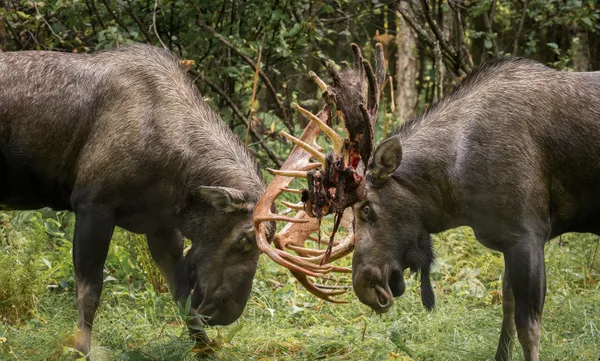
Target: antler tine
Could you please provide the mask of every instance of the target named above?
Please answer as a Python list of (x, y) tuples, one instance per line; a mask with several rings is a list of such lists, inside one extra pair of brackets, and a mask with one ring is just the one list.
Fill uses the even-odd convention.
[(341, 61), (340, 64), (342, 65), (342, 69), (345, 71), (347, 71), (351, 70), (351, 68), (347, 61)]
[[(303, 246), (306, 239), (316, 240), (311, 234), (319, 228), (319, 222), (314, 218), (309, 218), (305, 211), (299, 211), (294, 218), (301, 219), (308, 219), (313, 223), (295, 224), (288, 224), (280, 231), (279, 236), (276, 242), (279, 249), (288, 248), (303, 256), (302, 261), (316, 264), (320, 264), (325, 256), (326, 250), (306, 250)], [(344, 213), (341, 220), (341, 225), (350, 232), (349, 234), (339, 242), (334, 242), (333, 247), (327, 262), (332, 262), (345, 256), (353, 250), (354, 246), (354, 235), (352, 231), (352, 222), (353, 214), (352, 209), (348, 208)], [(328, 272), (351, 272), (350, 268), (331, 266)]]
[(303, 257), (312, 256), (319, 256), (323, 255), (326, 251), (327, 250), (320, 250), (302, 247), (302, 246), (291, 245), (287, 245), (286, 248), (290, 249), (297, 253), (298, 254)]
[(322, 91), (326, 91), (328, 87), (326, 83), (314, 72), (313, 71), (309, 71), (309, 74), (313, 79)]
[(272, 174), (286, 177), (301, 178), (307, 178), (308, 174), (308, 172), (307, 171), (303, 171), (283, 170), (276, 170), (271, 168), (267, 168), (267, 171)]
[(347, 301), (340, 300), (332, 298), (332, 297), (343, 294), (347, 292), (346, 290), (340, 290), (328, 291), (318, 287), (314, 283), (310, 282), (305, 274), (295, 272), (291, 271), (292, 274), (309, 292), (318, 297), (329, 302), (341, 304), (342, 303), (347, 303)]
[(362, 68), (362, 63), (363, 59), (361, 51), (357, 44), (353, 43), (351, 45), (354, 56), (354, 70), (358, 71), (359, 75), (363, 75)]
[(367, 109), (372, 112), (376, 111), (379, 100), (380, 90), (377, 83), (376, 78), (370, 63), (365, 59), (363, 59), (363, 66), (367, 76), (368, 82), (368, 100)]
[(296, 256), (277, 248), (274, 250), (276, 250), (281, 257), (287, 261), (296, 265), (302, 269), (310, 271), (318, 275), (314, 277), (321, 275), (329, 274), (335, 267), (330, 265), (322, 266), (314, 262), (309, 262), (307, 257)]
[[(350, 234), (341, 241), (339, 245), (333, 247), (332, 252), (329, 258), (330, 261), (334, 261), (343, 257), (344, 257), (353, 251), (354, 247), (354, 235)], [(346, 272), (346, 269), (342, 270), (339, 272)]]
[[(303, 165), (300, 165), (296, 168), (302, 168), (297, 170), (276, 170), (271, 168), (267, 168), (268, 172), (274, 175), (278, 175), (286, 177), (301, 178), (307, 178), (308, 174), (308, 171), (321, 167), (323, 163), (312, 163), (310, 162)], [(294, 191), (290, 189), (285, 187), (281, 189), (284, 191), (292, 192)], [(300, 189), (299, 193), (300, 195), (302, 191)]]
[(298, 204), (296, 204), (289, 202), (281, 200), (280, 203), (289, 208), (295, 210), (303, 210), (304, 208), (302, 203)]
[(266, 232), (264, 223), (259, 225), (263, 227), (262, 231), (257, 232), (256, 238), (259, 249), (265, 253), (273, 260), (277, 263), (286, 268), (292, 270), (290, 271), (306, 274), (311, 276), (318, 277), (320, 274), (299, 266), (294, 263), (290, 262), (285, 259), (281, 257), (281, 253), (286, 253), (279, 250), (270, 246), (264, 236)]
[(382, 88), (385, 81), (386, 73), (385, 64), (385, 60), (383, 47), (381, 43), (377, 43), (375, 51), (375, 63), (376, 81), (380, 88)]
[[(349, 254), (354, 248), (354, 239), (353, 235), (348, 237), (347, 237), (338, 245), (333, 248), (331, 254), (328, 258), (327, 262), (331, 262), (341, 258)], [(302, 257), (301, 259), (307, 262), (315, 264), (320, 264), (322, 260), (325, 256), (324, 252), (323, 254), (316, 255), (309, 257)], [(349, 270), (346, 268), (333, 266), (329, 266), (331, 267), (327, 273), (332, 271), (337, 272), (346, 272)], [(286, 248), (294, 249), (289, 244)]]
[(261, 216), (256, 218), (256, 220), (260, 222), (281, 221), (291, 223), (307, 223), (310, 221), (306, 219), (299, 219), (294, 217), (290, 217), (269, 212), (268, 214)]
[(319, 151), (315, 149), (310, 145), (295, 137), (283, 131), (280, 132), (283, 136), (308, 152), (319, 162), (324, 166), (325, 166), (325, 155)]
[(286, 192), (294, 194), (302, 194), (302, 190), (300, 189), (294, 189), (286, 187), (284, 187), (280, 188), (280, 191), (285, 192)]
[[(328, 238), (321, 238), (320, 240), (315, 236), (311, 235), (306, 238), (314, 242), (317, 242), (321, 244), (328, 245), (330, 241), (329, 240)], [(339, 243), (340, 242), (334, 241), (334, 246), (337, 246)]]
[(329, 73), (332, 77), (334, 82), (334, 85), (337, 85), (341, 83), (342, 79), (340, 74), (339, 73), (335, 68), (332, 62), (331, 61), (327, 61), (326, 66)]
[(318, 125), (320, 129), (324, 132), (331, 141), (333, 145), (333, 150), (336, 155), (340, 155), (342, 151), (344, 140), (337, 132), (324, 122), (317, 116), (293, 102), (292, 106), (308, 119)]

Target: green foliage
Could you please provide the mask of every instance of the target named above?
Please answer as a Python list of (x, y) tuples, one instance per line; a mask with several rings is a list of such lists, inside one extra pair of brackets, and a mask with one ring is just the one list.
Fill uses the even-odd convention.
[[(432, 275), (438, 307), (430, 314), (421, 305), (417, 278), (407, 274), (407, 290), (387, 315), (376, 317), (350, 293), (341, 297), (350, 303), (343, 305), (329, 304), (308, 294), (289, 273), (265, 257), (261, 258), (250, 300), (241, 318), (231, 326), (208, 328), (209, 335), (218, 340), (217, 354), (221, 360), (350, 360), (454, 360), (491, 359), (494, 353), (501, 322), (501, 296), (499, 292), (503, 263), (501, 254), (490, 251), (477, 242), (469, 228), (461, 228), (435, 235), (434, 244), (438, 256)], [(115, 278), (106, 282), (94, 329), (94, 358), (102, 360), (197, 360), (179, 311), (168, 293), (158, 294), (151, 285), (143, 283), (146, 273), (130, 251), (133, 238), (119, 230), (115, 237), (105, 272)], [(21, 238), (26, 239), (18, 259), (37, 258), (37, 271), (22, 282), (40, 285), (35, 294), (36, 302), (23, 307), (14, 322), (0, 321), (0, 360), (69, 360), (77, 315), (73, 289), (59, 287), (50, 289), (45, 286), (59, 278), (42, 259), (50, 261), (53, 269), (64, 267), (72, 278), (69, 255), (54, 246), (56, 230), (53, 219), (63, 225), (58, 229), (70, 229), (72, 217), (43, 211), (2, 214), (3, 220), (9, 219), (11, 226), (18, 226), (19, 236), (3, 222), (2, 231), (11, 235), (10, 240)], [(548, 291), (543, 322), (542, 352), (545, 358), (555, 360), (594, 360), (600, 352), (600, 306), (597, 301), (600, 290), (600, 242), (598, 236), (569, 234), (549, 242), (546, 248)], [(28, 272), (26, 263), (15, 263), (10, 270), (0, 268), (0, 277)], [(31, 292), (20, 283), (15, 289), (21, 296)], [(350, 277), (341, 275), (337, 280), (349, 285)], [(517, 349), (515, 360), (522, 359), (521, 350)]]
[(27, 212), (13, 216), (6, 213), (0, 213), (0, 217), (2, 233), (2, 239), (0, 255), (0, 300), (0, 322), (12, 324), (16, 324), (32, 317), (35, 311), (39, 298), (44, 292), (44, 284), (41, 278), (43, 267), (41, 260), (42, 248), (40, 243), (36, 241), (44, 234), (39, 215), (33, 212)]

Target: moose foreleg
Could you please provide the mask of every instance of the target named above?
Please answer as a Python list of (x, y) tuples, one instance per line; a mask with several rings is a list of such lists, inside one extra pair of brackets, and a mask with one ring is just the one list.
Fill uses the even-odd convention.
[(503, 280), (503, 296), (502, 300), (503, 316), (503, 320), (500, 338), (497, 351), (495, 358), (496, 361), (509, 361), (511, 358), (512, 351), (515, 335), (515, 302), (508, 271), (508, 265), (505, 264), (505, 270)]
[(98, 307), (103, 285), (103, 269), (115, 225), (111, 211), (102, 207), (86, 207), (76, 208), (76, 220), (73, 245), (73, 256), (75, 272), (78, 316), (78, 322), (76, 336), (76, 349), (86, 355), (88, 361), (91, 344), (91, 334), (95, 313)]
[(524, 353), (525, 361), (538, 361), (539, 353), (539, 345), (541, 334), (541, 323), (543, 306), (545, 298), (546, 287), (543, 243), (539, 244), (533, 242), (529, 244), (517, 244), (504, 253), (506, 266), (509, 274), (510, 284), (514, 295), (515, 307), (515, 322), (517, 334)]
[(189, 294), (191, 288), (189, 284), (189, 275), (184, 264), (183, 249), (184, 251), (184, 239), (180, 232), (176, 229), (162, 230), (146, 235), (148, 246), (153, 259), (156, 263), (162, 274), (174, 299), (177, 303), (181, 299), (185, 300)]

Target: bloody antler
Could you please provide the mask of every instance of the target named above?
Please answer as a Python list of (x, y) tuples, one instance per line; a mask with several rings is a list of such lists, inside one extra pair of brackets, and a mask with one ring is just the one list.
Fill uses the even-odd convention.
[[(357, 45), (352, 44), (355, 59), (353, 70), (346, 62), (340, 73), (330, 63), (326, 66), (333, 80), (333, 86), (328, 86), (314, 72), (309, 73), (321, 89), (326, 103), (322, 111), (315, 115), (295, 104), (292, 106), (310, 121), (299, 139), (283, 132), (283, 136), (293, 142), (295, 146), (279, 171), (268, 169), (275, 177), (256, 206), (253, 218), (258, 247), (275, 261), (290, 270), (306, 289), (315, 295), (331, 302), (342, 302), (332, 297), (346, 292), (342, 290), (326, 290), (309, 281), (307, 276), (319, 277), (331, 272), (351, 272), (346, 268), (333, 266), (328, 263), (347, 255), (354, 249), (354, 239), (352, 228), (353, 213), (350, 207), (356, 201), (364, 179), (365, 165), (371, 157), (373, 142), (373, 127), (376, 119), (380, 94), (385, 80), (385, 68), (382, 46), (376, 45), (376, 72), (363, 57)], [(280, 202), (297, 214), (293, 217), (272, 213), (271, 209), (276, 199), (284, 192), (301, 194), (303, 203), (296, 204), (284, 201)], [(334, 228), (328, 241), (320, 239), (320, 220), (327, 214), (334, 214)], [(273, 238), (274, 248), (270, 245), (267, 238), (268, 229), (267, 222), (282, 221), (289, 223)], [(332, 142), (332, 151), (325, 155), (315, 141), (321, 130)], [(333, 111), (344, 124), (349, 138), (343, 138), (331, 127)], [(301, 190), (287, 188), (294, 178), (307, 178), (308, 189)], [(327, 244), (327, 250), (305, 248), (306, 239)], [(348, 231), (348, 235), (338, 243), (334, 237), (340, 225)], [(291, 249), (296, 255), (286, 252)], [(313, 236), (318, 231), (319, 237)]]

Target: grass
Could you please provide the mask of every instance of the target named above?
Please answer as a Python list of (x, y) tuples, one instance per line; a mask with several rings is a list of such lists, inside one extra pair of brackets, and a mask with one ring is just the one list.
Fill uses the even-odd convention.
[[(301, 288), (287, 272), (262, 255), (252, 294), (242, 317), (233, 325), (208, 329), (209, 335), (220, 340), (221, 345), (215, 352), (221, 360), (492, 360), (501, 324), (501, 297), (497, 290), (500, 286), (503, 264), (501, 255), (486, 249), (475, 241), (470, 230), (461, 228), (437, 235), (435, 245), (438, 257), (433, 274), (437, 305), (432, 313), (425, 311), (421, 305), (415, 276), (407, 278), (407, 291), (386, 315), (376, 316), (351, 293), (343, 296), (349, 303), (341, 305), (328, 304), (313, 297)], [(19, 252), (31, 248), (36, 262), (20, 263), (30, 271), (19, 270), (20, 262), (11, 262), (11, 269), (0, 269), (0, 275), (24, 286), (28, 283), (23, 277), (33, 277), (31, 288), (13, 288), (12, 295), (30, 296), (34, 301), (14, 307), (22, 308), (15, 319), (4, 319), (0, 324), (0, 360), (67, 360), (77, 316), (73, 289), (68, 240), (72, 221), (63, 215), (44, 217), (31, 212), (29, 217), (5, 214), (0, 241), (19, 239), (26, 240)], [(168, 293), (156, 293), (150, 283), (144, 281), (146, 271), (133, 255), (139, 253), (125, 232), (119, 231), (115, 236), (107, 264), (107, 281), (94, 328), (92, 357), (96, 360), (198, 360), (178, 313)], [(546, 249), (548, 290), (544, 314), (541, 348), (541, 360), (598, 360), (600, 356), (600, 254), (597, 236), (571, 234), (550, 242)], [(12, 253), (0, 252), (0, 263), (16, 258), (13, 244)], [(517, 348), (513, 360), (523, 360), (521, 350)], [(46, 232), (41, 232), (37, 224), (43, 224)]]

